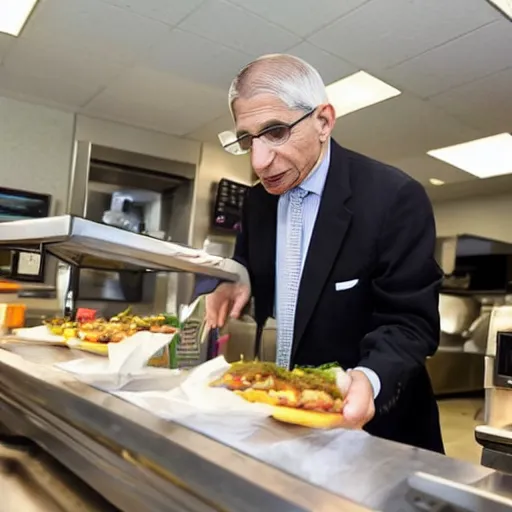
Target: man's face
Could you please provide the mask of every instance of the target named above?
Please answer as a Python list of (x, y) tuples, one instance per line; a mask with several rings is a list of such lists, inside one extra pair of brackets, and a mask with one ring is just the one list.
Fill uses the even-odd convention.
[[(307, 117), (292, 128), (288, 140), (281, 144), (275, 144), (267, 137), (253, 138), (251, 152), (251, 159), (252, 167), (265, 188), (270, 194), (281, 195), (302, 182), (314, 167), (320, 156), (322, 148), (322, 143), (326, 141), (334, 123), (334, 110), (328, 105), (317, 109), (311, 116)], [(257, 135), (264, 130), (277, 125), (288, 125), (300, 119), (306, 112), (289, 108), (275, 96), (264, 94), (260, 94), (248, 99), (242, 98), (236, 99), (233, 106), (236, 123), (237, 137), (246, 134)], [(332, 119), (326, 121), (322, 114), (327, 109), (328, 116), (332, 114)]]

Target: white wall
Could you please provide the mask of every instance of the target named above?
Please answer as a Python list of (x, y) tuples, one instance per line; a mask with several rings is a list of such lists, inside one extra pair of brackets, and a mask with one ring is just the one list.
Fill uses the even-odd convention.
[(209, 234), (212, 216), (212, 188), (222, 177), (250, 185), (252, 177), (252, 169), (250, 165), (250, 159), (246, 156), (235, 156), (231, 155), (218, 146), (210, 144), (203, 144), (195, 183), (194, 198), (194, 206), (192, 214), (192, 229), (189, 240), (194, 247), (201, 248), (205, 239)]
[(53, 195), (52, 214), (63, 213), (67, 200), (70, 167), (73, 148), (74, 118), (73, 114), (37, 105), (0, 97), (0, 186), (28, 190)]
[(134, 127), (118, 123), (77, 115), (76, 128), (76, 138), (80, 141), (90, 141), (95, 144), (152, 156), (196, 165), (199, 162), (201, 143), (194, 141), (176, 137), (158, 132)]
[(512, 194), (498, 195), (468, 198), (458, 200), (442, 202), (433, 204), (436, 221), (438, 236), (447, 236), (459, 234), (473, 234), (503, 241), (512, 242)]

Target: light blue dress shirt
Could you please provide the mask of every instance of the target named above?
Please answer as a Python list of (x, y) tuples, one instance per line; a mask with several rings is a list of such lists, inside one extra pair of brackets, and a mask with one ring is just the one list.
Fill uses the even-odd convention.
[[(330, 163), (331, 148), (329, 144), (324, 156), (317, 166), (299, 186), (302, 189), (309, 193), (303, 200), (303, 217), (302, 236), (301, 259), (303, 268), (311, 239)], [(283, 296), (282, 287), (283, 279), (279, 278), (284, 274), (284, 267), (286, 260), (286, 245), (288, 237), (289, 223), (290, 194), (288, 192), (280, 196), (278, 204), (277, 221), (276, 266), (276, 287), (275, 304), (280, 303)], [(380, 379), (372, 369), (358, 367), (354, 369), (364, 372), (371, 382), (375, 399), (379, 393), (381, 388)], [(276, 314), (277, 324), (279, 327), (279, 319)], [(275, 307), (275, 313), (279, 308)]]

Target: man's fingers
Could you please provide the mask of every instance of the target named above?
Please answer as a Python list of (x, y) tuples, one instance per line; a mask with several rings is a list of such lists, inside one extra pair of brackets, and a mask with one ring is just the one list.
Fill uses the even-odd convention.
[(246, 305), (248, 301), (249, 297), (249, 291), (246, 286), (242, 286), (238, 291), (234, 299), (233, 305), (232, 307), (230, 316), (235, 319), (239, 318), (243, 309)]
[(343, 410), (343, 415), (347, 426), (351, 428), (361, 428), (374, 416), (373, 389), (369, 381), (365, 375), (356, 371), (349, 374), (351, 381), (349, 385), (345, 400), (345, 404)]
[(343, 397), (346, 397), (352, 380), (349, 374), (340, 368), (337, 368), (333, 371), (335, 372), (336, 382), (337, 387), (339, 388)]
[(214, 293), (206, 297), (206, 309), (205, 313), (207, 326), (209, 329), (213, 329), (217, 327), (219, 314), (219, 307), (221, 303), (218, 296), (216, 296), (214, 291)]
[(227, 299), (223, 301), (222, 302), (218, 311), (217, 324), (216, 328), (217, 327), (222, 328), (225, 324), (228, 313), (230, 303), (231, 302)]

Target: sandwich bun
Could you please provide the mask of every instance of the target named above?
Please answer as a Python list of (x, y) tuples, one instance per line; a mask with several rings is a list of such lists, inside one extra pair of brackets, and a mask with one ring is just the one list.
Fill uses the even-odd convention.
[(266, 391), (260, 390), (249, 389), (242, 391), (234, 391), (234, 393), (240, 396), (249, 402), (262, 403), (273, 406), (272, 411), (272, 417), (276, 420), (285, 423), (318, 429), (331, 429), (343, 427), (344, 422), (344, 418), (341, 413), (323, 412), (296, 408), (278, 405), (278, 399), (269, 395)]
[(339, 413), (320, 412), (281, 406), (275, 406), (273, 409), (272, 417), (278, 421), (286, 423), (293, 424), (316, 429), (331, 429), (343, 427), (344, 421), (343, 415)]

